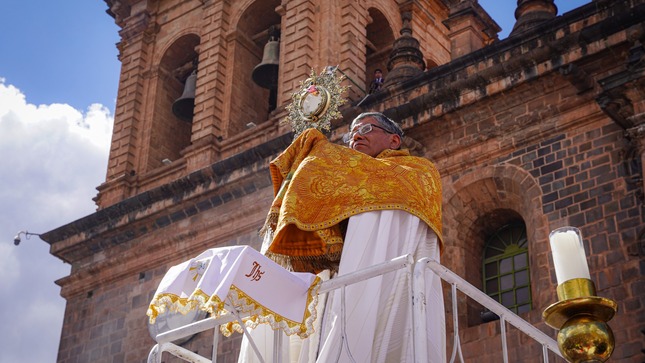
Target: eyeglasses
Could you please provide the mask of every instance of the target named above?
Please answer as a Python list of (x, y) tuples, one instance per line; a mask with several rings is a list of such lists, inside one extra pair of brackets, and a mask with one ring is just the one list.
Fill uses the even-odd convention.
[(345, 143), (349, 143), (354, 137), (354, 136), (357, 132), (360, 135), (365, 135), (373, 131), (374, 127), (382, 130), (386, 132), (387, 133), (392, 134), (394, 133), (380, 126), (367, 123), (362, 125), (355, 130), (348, 133), (344, 135), (343, 140)]

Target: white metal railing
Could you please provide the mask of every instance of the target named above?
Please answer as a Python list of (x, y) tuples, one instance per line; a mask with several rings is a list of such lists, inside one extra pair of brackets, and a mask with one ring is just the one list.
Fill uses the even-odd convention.
[[(458, 353), (461, 362), (464, 362), (458, 330), (457, 290), (461, 291), (500, 317), (502, 345), (504, 362), (508, 363), (508, 351), (506, 339), (506, 321), (542, 345), (544, 363), (548, 362), (548, 350), (562, 357), (554, 340), (475, 287), (435, 260), (423, 258), (414, 263), (411, 255), (403, 255), (380, 264), (342, 276), (335, 277), (322, 283), (318, 293), (321, 294), (341, 288), (341, 297), (346, 286), (397, 270), (406, 268), (412, 277), (411, 289), (413, 310), (413, 333), (415, 362), (428, 362), (427, 351), (420, 347), (425, 347), (426, 309), (424, 292), (425, 280), (424, 269), (430, 269), (442, 279), (451, 285), (452, 294), (453, 330), (453, 349), (450, 362), (454, 362)], [(189, 362), (202, 363), (217, 361), (218, 332), (214, 331), (212, 359), (208, 359), (171, 342), (211, 329), (216, 329), (221, 325), (237, 320), (248, 336), (245, 326), (241, 321), (242, 317), (235, 312), (216, 318), (207, 318), (157, 335), (156, 339), (157, 343), (151, 350), (148, 357), (148, 363), (161, 363), (162, 354), (166, 352)], [(281, 349), (276, 349), (282, 338), (282, 333), (275, 331), (273, 363), (282, 362)], [(265, 362), (251, 338), (249, 342), (261, 361)], [(343, 339), (345, 343), (345, 320), (341, 319)], [(344, 316), (344, 304), (342, 304), (340, 314)], [(229, 305), (229, 311), (235, 311)]]
[[(550, 337), (499, 303), (435, 260), (423, 258), (415, 263), (413, 283), (415, 294), (414, 324), (421, 325), (415, 328), (415, 339), (421, 339), (419, 332), (423, 332), (425, 328), (425, 301), (417, 291), (423, 291), (424, 281), (424, 269), (428, 268), (438, 275), (441, 279), (451, 284), (452, 298), (453, 323), (453, 350), (450, 362), (454, 362), (458, 352), (460, 361), (464, 361), (460, 343), (458, 326), (457, 289), (461, 291), (491, 311), (498, 315), (500, 319), (502, 348), (504, 363), (508, 363), (508, 351), (506, 337), (506, 321), (542, 345), (543, 361), (548, 362), (548, 350), (562, 357), (556, 342)], [(427, 362), (427, 357), (417, 357), (416, 362)]]
[[(247, 335), (245, 324), (241, 322), (242, 316), (231, 313), (215, 318), (207, 318), (157, 335), (156, 340), (157, 344), (151, 349), (148, 358), (148, 363), (161, 363), (162, 352), (166, 352), (189, 362), (203, 363), (205, 362), (217, 362), (217, 347), (219, 336), (218, 332), (214, 331), (212, 360), (208, 360), (186, 349), (171, 343), (173, 341), (187, 337), (211, 329), (216, 329), (220, 325), (238, 320)], [(321, 294), (338, 289), (344, 290), (346, 286), (404, 268), (411, 274), (414, 261), (411, 254), (407, 254), (374, 266), (325, 281), (321, 285), (318, 293)], [(280, 350), (274, 348), (274, 363), (281, 363)], [(276, 330), (274, 342), (277, 347), (280, 342), (282, 335)], [(264, 361), (255, 347), (253, 347), (260, 361)], [(344, 314), (344, 305), (341, 305), (341, 314)], [(229, 311), (236, 310), (228, 306)], [(248, 343), (253, 344), (251, 338)]]

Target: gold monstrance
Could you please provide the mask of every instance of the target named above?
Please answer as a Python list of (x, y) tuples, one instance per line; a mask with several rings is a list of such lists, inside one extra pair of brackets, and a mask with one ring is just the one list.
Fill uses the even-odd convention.
[(347, 90), (348, 86), (341, 86), (340, 84), (345, 78), (345, 76), (336, 77), (335, 73), (338, 67), (328, 66), (317, 76), (312, 68), (311, 75), (305, 80), (300, 82), (300, 87), (292, 96), (292, 103), (285, 107), (289, 113), (284, 122), (290, 123), (295, 133), (295, 138), (305, 130), (309, 128), (315, 128), (321, 131), (329, 131), (331, 127), (331, 120), (341, 117), (338, 108), (347, 101), (341, 95)]

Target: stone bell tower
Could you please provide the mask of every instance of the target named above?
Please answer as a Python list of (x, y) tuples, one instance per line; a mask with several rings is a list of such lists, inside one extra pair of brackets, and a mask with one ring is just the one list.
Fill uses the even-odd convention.
[[(109, 163), (105, 182), (98, 186), (97, 212), (41, 235), (51, 246), (51, 253), (72, 266), (70, 275), (57, 281), (67, 303), (57, 362), (144, 362), (153, 344), (152, 334), (201, 317), (196, 315), (170, 316), (150, 326), (145, 311), (161, 279), (169, 268), (210, 248), (234, 245), (261, 246), (258, 234), (274, 195), (268, 163), (294, 140), (290, 127), (282, 122), (293, 93), (310, 73), (331, 65), (347, 76), (347, 101), (327, 137), (339, 143), (350, 119), (362, 111), (382, 111), (401, 123), (414, 153), (432, 159), (442, 175), (444, 252), (440, 262), (533, 325), (553, 333), (542, 320), (542, 311), (555, 301), (555, 275), (548, 244), (549, 230), (570, 224), (582, 230), (592, 275), (602, 296), (616, 300), (620, 307), (612, 323), (618, 343), (611, 361), (626, 362), (641, 361), (643, 317), (645, 298), (642, 280), (645, 237), (643, 199), (643, 171), (645, 128), (645, 0), (595, 0), (558, 17), (554, 0), (517, 0), (515, 31), (504, 41), (497, 38), (499, 27), (475, 0), (105, 0), (107, 12), (120, 27), (119, 58), (122, 63)], [(458, 328), (466, 362), (503, 360), (499, 347), (499, 323), (471, 298), (457, 298), (458, 327), (448, 318), (448, 336)], [(510, 362), (539, 356), (543, 348), (516, 331), (508, 332)], [(212, 330), (177, 343), (205, 357), (212, 355)], [(227, 362), (235, 361), (240, 335), (221, 340), (213, 353)], [(386, 82), (381, 90), (367, 95), (373, 71), (382, 69)]]
[[(365, 96), (374, 68), (387, 68), (398, 34), (413, 34), (419, 43), (417, 53), (422, 64), (433, 67), (451, 60), (451, 38), (478, 38), (480, 46), (495, 39), (481, 29), (497, 27), (487, 15), (482, 18), (480, 9), (451, 18), (451, 1), (434, 0), (402, 2), (380, 0), (371, 2), (311, 0), (282, 1), (278, 0), (106, 0), (107, 12), (120, 28), (119, 59), (122, 64), (115, 115), (115, 122), (106, 180), (97, 189), (97, 212), (44, 234), (42, 238), (51, 244), (51, 253), (72, 265), (71, 275), (57, 281), (67, 302), (58, 362), (131, 362), (144, 360), (154, 342), (150, 337), (146, 314), (147, 305), (167, 268), (212, 247), (243, 244), (259, 247), (258, 229), (262, 226), (273, 195), (267, 163), (293, 141), (290, 126), (280, 123), (293, 92), (313, 69), (318, 73), (327, 65), (339, 66), (351, 87), (347, 107), (341, 111), (348, 117), (362, 110), (354, 106)], [(208, 357), (211, 339), (206, 333), (184, 345)], [(219, 343), (219, 355), (235, 355), (239, 336)], [(339, 120), (330, 137), (337, 141), (347, 125)], [(452, 21), (451, 31), (441, 21)]]

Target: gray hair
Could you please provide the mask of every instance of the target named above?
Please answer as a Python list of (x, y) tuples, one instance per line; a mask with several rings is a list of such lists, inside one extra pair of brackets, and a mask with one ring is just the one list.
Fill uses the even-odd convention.
[(392, 134), (396, 134), (403, 138), (403, 131), (400, 125), (395, 122), (383, 114), (379, 112), (365, 112), (358, 115), (352, 122), (350, 126), (351, 131), (357, 123), (364, 118), (371, 117), (375, 119), (379, 125)]

